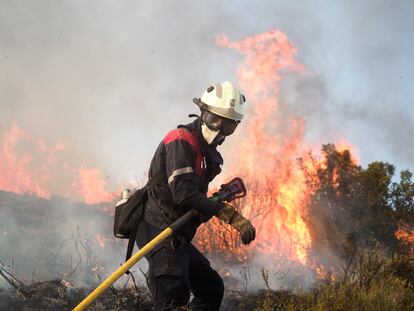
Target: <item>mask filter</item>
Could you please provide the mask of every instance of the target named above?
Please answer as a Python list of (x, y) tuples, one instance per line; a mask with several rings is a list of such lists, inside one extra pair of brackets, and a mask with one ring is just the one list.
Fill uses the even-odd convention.
[(201, 130), (203, 137), (207, 143), (208, 144), (210, 145), (215, 142), (216, 138), (218, 138), (219, 133), (220, 131), (219, 129), (215, 131), (212, 130), (207, 127), (206, 124), (202, 124), (201, 126)]

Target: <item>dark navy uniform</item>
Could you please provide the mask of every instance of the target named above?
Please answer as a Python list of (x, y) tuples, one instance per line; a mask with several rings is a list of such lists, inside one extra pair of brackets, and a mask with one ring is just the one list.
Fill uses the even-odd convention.
[(206, 195), (209, 182), (221, 171), (220, 167), (223, 163), (222, 157), (216, 149), (217, 145), (208, 145), (202, 137), (199, 118), (192, 123), (184, 126), (180, 126), (168, 133), (158, 147), (152, 160), (149, 172), (150, 178), (158, 174), (164, 174), (163, 182), (149, 190), (143, 218), (139, 225), (137, 239), (137, 243), (140, 248), (177, 219), (191, 209), (198, 210), (200, 214), (170, 238), (164, 241), (147, 256), (149, 263), (149, 284), (156, 310), (163, 310), (185, 305), (189, 302), (190, 290), (195, 296), (192, 302), (192, 310), (218, 310), (222, 300), (224, 288), (222, 279), (211, 267), (209, 262), (191, 243), (198, 226), (204, 221), (208, 220), (222, 208), (222, 203), (210, 201)]

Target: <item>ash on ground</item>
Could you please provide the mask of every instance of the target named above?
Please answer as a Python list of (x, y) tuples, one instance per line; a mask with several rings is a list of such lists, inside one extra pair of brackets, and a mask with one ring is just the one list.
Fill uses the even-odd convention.
[[(13, 288), (5, 289), (0, 289), (0, 310), (7, 310), (11, 311), (18, 310), (71, 310), (87, 296), (95, 288), (78, 288), (70, 286), (63, 280), (51, 280), (53, 281), (38, 282), (17, 290)], [(149, 292), (144, 288), (138, 288), (138, 292), (133, 288), (127, 288), (122, 290), (118, 290), (114, 289), (105, 291), (91, 306), (88, 310), (152, 310), (151, 298)]]
[[(5, 289), (0, 289), (0, 310), (8, 311), (57, 310), (71, 310), (89, 294), (95, 288), (78, 288), (70, 286), (63, 280), (51, 280), (53, 281), (38, 282), (17, 290), (13, 288)], [(138, 291), (134, 288), (117, 289), (107, 290), (96, 301), (92, 303), (88, 309), (92, 311), (109, 310), (153, 310), (153, 305), (151, 301), (151, 297), (146, 287), (138, 287)], [(222, 311), (246, 310), (253, 310), (257, 308), (257, 302), (263, 297), (263, 292), (249, 293), (238, 291), (227, 290), (221, 308)]]

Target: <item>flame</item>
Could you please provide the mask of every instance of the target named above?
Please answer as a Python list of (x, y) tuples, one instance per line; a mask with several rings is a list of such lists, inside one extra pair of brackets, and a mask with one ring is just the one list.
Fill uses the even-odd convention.
[(318, 280), (323, 281), (332, 282), (336, 280), (337, 278), (336, 272), (334, 267), (330, 267), (330, 269), (326, 269), (324, 266), (315, 264), (313, 267), (313, 271), (315, 275), (315, 276)]
[(79, 169), (78, 173), (79, 181), (79, 190), (85, 202), (89, 204), (95, 204), (108, 201), (112, 201), (114, 198), (114, 194), (107, 192), (105, 188), (105, 182), (102, 178), (101, 172), (97, 169)]
[[(114, 194), (106, 190), (106, 185), (101, 173), (98, 169), (85, 168), (75, 169), (66, 161), (60, 164), (57, 160), (56, 155), (63, 152), (67, 149), (66, 144), (62, 142), (58, 142), (49, 148), (44, 141), (40, 139), (34, 139), (15, 123), (10, 128), (4, 132), (0, 141), (0, 190), (12, 192), (20, 194), (32, 194), (42, 198), (48, 199), (54, 194), (70, 198), (76, 200), (81, 200), (89, 204), (104, 202), (113, 200)], [(68, 189), (74, 190), (76, 191), (68, 191)]]
[[(311, 247), (311, 236), (306, 221), (306, 208), (310, 193), (305, 183), (305, 175), (298, 165), (297, 158), (306, 154), (306, 148), (303, 137), (304, 133), (304, 121), (300, 118), (289, 118), (281, 113), (278, 96), (284, 72), (304, 72), (304, 67), (295, 60), (296, 49), (283, 32), (275, 29), (265, 33), (246, 38), (240, 41), (230, 41), (224, 34), (218, 37), (217, 42), (219, 46), (236, 50), (244, 56), (244, 61), (238, 68), (238, 82), (246, 96), (249, 107), (247, 114), (248, 118), (242, 124), (238, 134), (233, 138), (232, 153), (225, 157), (232, 176), (238, 175), (244, 180), (249, 192), (248, 196), (238, 205), (243, 215), (252, 220), (257, 230), (257, 238), (250, 246), (241, 248), (234, 232), (216, 221), (206, 225), (200, 231), (198, 245), (206, 251), (223, 251), (229, 254), (235, 254), (240, 261), (248, 260), (255, 254), (266, 254), (273, 258), (286, 259), (305, 265), (308, 261), (308, 254)], [(219, 235), (211, 235), (217, 230)], [(231, 178), (225, 175), (225, 179)]]
[(408, 245), (410, 248), (410, 252), (414, 253), (414, 228), (411, 229), (407, 224), (400, 224), (398, 229), (395, 233), (395, 237), (399, 240), (403, 242), (401, 243)]
[(357, 147), (350, 142), (345, 140), (340, 140), (335, 142), (335, 148), (338, 152), (342, 153), (346, 150), (348, 150), (352, 156), (352, 161), (355, 165), (359, 165), (360, 164), (360, 160)]
[[(29, 137), (28, 134), (18, 127), (17, 124), (13, 124), (11, 128), (3, 134), (2, 140), (3, 141), (0, 147), (0, 189), (21, 194), (33, 194), (43, 198), (49, 198), (51, 194), (47, 188), (46, 183), (50, 177), (44, 170), (43, 168), (38, 167), (37, 170), (32, 170), (30, 166), (33, 156), (29, 153), (23, 153), (19, 156), (16, 154), (15, 149), (20, 140), (28, 141)], [(46, 146), (41, 142), (38, 147), (38, 152), (47, 152)], [(48, 158), (50, 159), (51, 153)]]

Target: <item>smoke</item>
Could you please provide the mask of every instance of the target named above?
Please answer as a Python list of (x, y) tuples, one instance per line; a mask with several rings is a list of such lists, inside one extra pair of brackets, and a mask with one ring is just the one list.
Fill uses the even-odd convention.
[[(156, 146), (166, 132), (180, 122), (186, 122), (186, 114), (197, 111), (191, 101), (192, 97), (199, 96), (209, 82), (234, 79), (240, 57), (215, 45), (214, 36), (222, 32), (234, 40), (276, 27), (284, 31), (298, 48), (298, 58), (311, 72), (306, 85), (296, 82), (286, 83), (282, 95), (293, 99), (287, 102), (306, 117), (309, 132), (314, 134), (316, 142), (337, 137), (326, 137), (326, 132), (344, 133), (358, 145), (364, 146), (371, 137), (362, 137), (351, 128), (370, 132), (385, 131), (378, 144), (360, 149), (364, 163), (371, 161), (366, 155), (377, 154), (384, 155), (399, 166), (412, 167), (412, 148), (400, 148), (394, 153), (395, 142), (388, 137), (402, 137), (413, 129), (408, 121), (403, 127), (391, 116), (385, 120), (387, 127), (383, 127), (383, 120), (373, 120), (369, 115), (390, 106), (392, 115), (414, 115), (409, 106), (413, 96), (410, 86), (413, 69), (411, 58), (413, 45), (409, 37), (411, 6), (409, 2), (375, 1), (360, 3), (328, 4), (320, 2), (294, 4), (287, 1), (269, 1), (258, 4), (249, 2), (167, 3), (159, 1), (143, 4), (132, 1), (114, 2), (49, 1), (3, 1), (0, 5), (0, 64), (2, 74), (0, 78), (0, 124), (4, 130), (14, 121), (32, 133), (51, 142), (62, 140), (68, 144), (72, 159), (87, 165), (92, 163), (105, 171), (116, 187), (127, 178), (142, 178)], [(341, 114), (344, 109), (360, 109), (362, 105), (367, 114), (356, 117)]]
[[(102, 205), (88, 205), (71, 201), (57, 197), (53, 197), (47, 200), (32, 196), (15, 194), (0, 191), (1, 212), (0, 225), (0, 261), (5, 265), (6, 269), (27, 285), (33, 282), (56, 279), (64, 279), (78, 287), (87, 286), (95, 286), (124, 262), (127, 245), (127, 240), (122, 241), (115, 238), (112, 233), (113, 215), (107, 211), (110, 206)], [(144, 278), (139, 269), (147, 270), (147, 262), (142, 260), (131, 271), (142, 285), (146, 284)], [(126, 277), (121, 279), (116, 285), (120, 286), (129, 279)], [(0, 287), (8, 285), (4, 279), (0, 277)]]
[[(410, 142), (414, 134), (414, 126), (411, 120), (410, 114), (403, 111), (394, 111), (395, 107), (391, 104), (385, 107), (377, 107), (370, 109), (366, 107), (352, 108), (344, 108), (343, 112), (344, 116), (348, 117), (359, 130), (361, 121), (370, 126), (367, 134), (374, 139), (368, 143), (370, 148), (368, 152), (371, 163), (373, 160), (381, 161), (385, 160), (391, 163), (395, 163), (394, 157), (398, 159), (399, 163), (404, 163), (411, 171), (414, 157), (414, 147)], [(382, 157), (377, 154), (382, 151), (376, 152), (374, 146), (383, 146), (385, 153)], [(387, 144), (382, 144), (385, 140)], [(379, 122), (382, 126), (378, 127)], [(401, 170), (405, 167), (399, 167)]]

